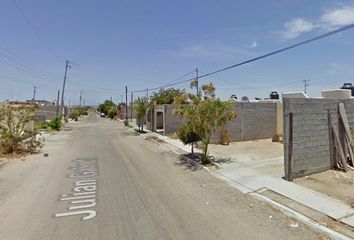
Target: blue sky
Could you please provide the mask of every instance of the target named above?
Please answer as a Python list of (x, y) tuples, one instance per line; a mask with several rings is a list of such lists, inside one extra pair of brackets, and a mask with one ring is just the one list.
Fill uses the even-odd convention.
[[(38, 87), (37, 98), (52, 100), (56, 98), (57, 89), (61, 88), (64, 71), (65, 58), (75, 63), (69, 71), (65, 101), (78, 104), (80, 90), (82, 89), (87, 104), (94, 104), (111, 97), (116, 101), (121, 101), (125, 85), (131, 90), (161, 86), (191, 71), (198, 67), (201, 74), (216, 70), (266, 53), (354, 22), (354, 1), (297, 0), (277, 1), (213, 1), (209, 0), (187, 1), (183, 0), (177, 1), (88, 0), (84, 1), (60, 0), (2, 0), (0, 11), (0, 100), (9, 99), (17, 100), (31, 99), (34, 85)], [(303, 79), (311, 79), (308, 95), (315, 97), (319, 96), (322, 89), (338, 88), (345, 82), (354, 82), (354, 28), (342, 33), (272, 57), (217, 74), (213, 77), (200, 79), (202, 83), (213, 82), (217, 89), (217, 95), (224, 99), (231, 95), (255, 97), (268, 97), (270, 91), (303, 91)], [(188, 89), (188, 84), (182, 84), (175, 87)], [(193, 73), (186, 78), (193, 77)]]

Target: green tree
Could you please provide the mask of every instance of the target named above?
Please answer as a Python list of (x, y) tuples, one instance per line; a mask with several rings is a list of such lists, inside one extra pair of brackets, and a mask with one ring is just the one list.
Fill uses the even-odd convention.
[(185, 90), (183, 89), (167, 88), (169, 89), (161, 89), (157, 92), (154, 92), (150, 98), (151, 103), (155, 105), (162, 104), (171, 104), (173, 103), (175, 98), (178, 97), (179, 97), (185, 94)]
[(177, 137), (186, 145), (191, 144), (191, 152), (194, 153), (194, 144), (199, 141), (201, 140), (201, 139), (198, 134), (194, 131), (192, 124), (188, 123), (189, 124), (184, 124), (178, 127), (177, 132)]
[[(183, 104), (181, 100), (186, 101), (186, 99), (177, 98), (175, 102), (176, 106), (175, 111), (176, 115), (184, 119), (187, 123), (181, 126), (181, 130), (196, 134), (197, 137), (201, 139), (203, 152), (202, 157), (202, 163), (205, 164), (210, 162), (208, 155), (208, 148), (212, 134), (220, 127), (231, 121), (236, 117), (236, 113), (231, 104), (227, 101), (222, 101), (218, 98), (215, 97), (215, 88), (212, 83), (210, 83), (202, 86), (203, 92), (198, 95), (190, 94), (187, 97), (187, 101), (191, 104)], [(185, 142), (183, 136), (189, 135), (185, 133), (183, 134), (177, 134), (181, 140)]]
[(117, 107), (115, 103), (109, 100), (106, 100), (105, 102), (99, 105), (97, 109), (98, 111), (103, 113), (107, 116), (112, 119), (117, 116)]
[(135, 103), (134, 109), (136, 113), (137, 119), (139, 123), (139, 131), (143, 132), (143, 130), (144, 118), (147, 112), (148, 106), (149, 106), (148, 99), (145, 97), (138, 97)]

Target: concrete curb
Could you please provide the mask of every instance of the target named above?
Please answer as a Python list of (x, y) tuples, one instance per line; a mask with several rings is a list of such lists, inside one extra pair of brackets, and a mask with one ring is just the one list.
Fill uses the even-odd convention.
[[(210, 172), (208, 168), (198, 162), (183, 155), (171, 149), (168, 149), (171, 151), (180, 156), (181, 159), (191, 165), (197, 168), (205, 171), (209, 173)], [(176, 147), (167, 142), (163, 143), (161, 143), (153, 139), (149, 139), (159, 145), (162, 144), (166, 144), (170, 145), (174, 147)], [(149, 131), (149, 133), (154, 133), (150, 131)], [(185, 152), (184, 150), (180, 149), (181, 150)]]
[(323, 225), (304, 215), (294, 210), (266, 197), (255, 192), (251, 193), (248, 194), (254, 197), (254, 198), (271, 205), (282, 212), (288, 216), (293, 218), (301, 222), (310, 227), (316, 231), (321, 232), (327, 235), (332, 239), (341, 240), (351, 240), (352, 238), (331, 229)]
[(191, 165), (198, 168), (199, 169), (201, 169), (209, 173), (209, 169), (203, 165), (196, 161), (185, 156), (181, 155), (180, 154), (180, 158)]
[[(271, 205), (286, 215), (299, 221), (303, 223), (318, 232), (323, 233), (327, 235), (332, 239), (341, 240), (348, 240), (353, 239), (343, 234), (329, 228), (302, 214), (269, 198), (259, 194), (256, 192), (249, 192), (245, 193), (249, 195), (258, 200), (266, 203)], [(171, 151), (180, 156), (182, 160), (198, 168), (210, 173), (209, 169), (198, 162), (194, 160), (182, 155), (176, 151), (169, 149)], [(167, 142), (163, 144), (167, 144), (177, 148), (185, 152), (184, 150), (179, 148)], [(153, 139), (151, 139), (154, 143), (162, 144)], [(219, 165), (214, 163), (216, 167), (222, 167)], [(237, 187), (231, 186), (231, 187), (235, 188), (239, 190)]]

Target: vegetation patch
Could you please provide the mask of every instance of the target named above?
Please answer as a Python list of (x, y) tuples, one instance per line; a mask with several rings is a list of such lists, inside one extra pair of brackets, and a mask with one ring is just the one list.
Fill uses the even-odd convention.
[(42, 122), (40, 126), (41, 129), (52, 130), (60, 131), (59, 130), (61, 129), (62, 125), (61, 120), (59, 118), (55, 118), (55, 119), (48, 121)]
[[(201, 143), (202, 154), (200, 158), (202, 164), (207, 164), (211, 162), (210, 158), (208, 155), (208, 147), (212, 134), (220, 127), (222, 127), (236, 117), (236, 113), (231, 104), (227, 101), (222, 101), (218, 98), (215, 97), (215, 88), (212, 83), (210, 83), (202, 86), (202, 93), (197, 90), (197, 94), (186, 94), (178, 98), (175, 98), (175, 106), (174, 113), (180, 118), (185, 120), (186, 123), (179, 127), (177, 133), (178, 138), (185, 144), (190, 144), (192, 153), (193, 153), (193, 147), (197, 141)], [(198, 80), (193, 80), (190, 87), (195, 87), (199, 85), (195, 82)], [(226, 141), (227, 136), (225, 136)]]
[(0, 154), (12, 154), (33, 153), (38, 151), (38, 149), (42, 147), (42, 142), (36, 137), (38, 132), (34, 127), (34, 116), (35, 106), (33, 105), (18, 106), (8, 105), (0, 105)]
[(116, 118), (118, 113), (117, 112), (117, 106), (113, 101), (107, 100), (106, 101), (98, 106), (97, 110), (100, 112), (105, 114), (105, 116), (110, 117), (108, 118), (112, 119)]
[(135, 103), (134, 107), (136, 114), (137, 119), (137, 123), (139, 130), (137, 130), (141, 133), (143, 133), (144, 132), (143, 127), (145, 118), (148, 108), (149, 105), (148, 100), (146, 97), (138, 97)]

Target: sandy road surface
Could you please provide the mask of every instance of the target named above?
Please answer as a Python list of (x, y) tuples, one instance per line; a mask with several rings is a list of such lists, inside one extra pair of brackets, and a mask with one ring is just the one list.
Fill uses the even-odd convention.
[(91, 115), (78, 123), (67, 124), (67, 130), (55, 134), (49, 138), (43, 151), (49, 153), (49, 157), (44, 158), (42, 154), (28, 157), (26, 161), (13, 161), (0, 169), (0, 240), (79, 239), (205, 239), (323, 239), (321, 236), (301, 225), (293, 230), (289, 225), (293, 221), (280, 213), (240, 193), (203, 171), (192, 171), (179, 164), (177, 156), (163, 146), (147, 140), (142, 136), (136, 136), (131, 132), (114, 122)]

